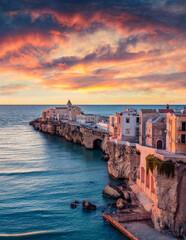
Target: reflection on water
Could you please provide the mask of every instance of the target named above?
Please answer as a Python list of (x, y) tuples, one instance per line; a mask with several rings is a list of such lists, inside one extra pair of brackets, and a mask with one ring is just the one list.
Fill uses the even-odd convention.
[[(108, 177), (107, 166), (105, 162), (100, 160), (103, 151), (97, 150), (87, 150), (82, 146), (68, 142), (63, 138), (34, 131), (32, 127), (28, 125), (29, 121), (39, 116), (43, 106), (25, 107), (17, 106), (0, 106), (1, 113), (0, 116), (0, 212), (1, 216), (0, 227), (0, 239), (68, 239), (74, 240), (83, 239), (98, 239), (102, 240), (107, 239), (128, 239), (108, 225), (102, 218), (102, 211), (107, 204), (108, 200), (102, 197), (102, 190), (108, 182), (114, 182)], [(88, 212), (82, 210), (81, 206), (75, 209), (70, 208), (70, 203), (75, 200), (82, 201), (86, 199), (97, 205), (97, 210)]]

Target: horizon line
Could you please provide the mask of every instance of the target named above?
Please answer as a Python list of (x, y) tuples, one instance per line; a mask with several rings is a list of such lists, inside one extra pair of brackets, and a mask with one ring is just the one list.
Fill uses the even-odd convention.
[[(119, 105), (117, 106), (128, 105), (143, 106), (159, 105), (166, 105), (168, 104), (173, 106), (176, 105), (174, 106), (179, 105), (186, 105), (186, 102), (185, 104), (181, 103), (181, 104), (179, 103), (173, 104), (169, 103), (159, 104), (152, 103), (154, 104), (126, 104), (128, 103), (124, 104), (84, 104), (80, 103), (82, 104), (72, 104), (75, 105), (79, 105), (84, 106), (82, 105), (89, 106), (104, 106), (102, 105), (108, 106), (106, 105), (110, 106), (114, 106)], [(45, 106), (49, 105), (53, 106), (58, 105), (67, 105), (65, 104), (0, 104), (0, 106)]]

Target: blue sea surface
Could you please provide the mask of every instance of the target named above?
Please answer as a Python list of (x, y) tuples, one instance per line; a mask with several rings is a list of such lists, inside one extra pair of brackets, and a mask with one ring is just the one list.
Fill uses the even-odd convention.
[[(0, 108), (0, 239), (40, 239), (55, 240), (59, 239), (72, 240), (82, 240), (86, 239), (97, 240), (111, 240), (128, 239), (108, 224), (102, 217), (102, 210), (104, 210), (109, 200), (102, 196), (102, 191), (105, 185), (110, 184), (116, 184), (108, 175), (107, 164), (99, 159), (103, 154), (101, 150), (88, 150), (82, 146), (68, 142), (63, 137), (53, 136), (36, 131), (29, 125), (29, 121), (41, 116), (42, 111), (54, 106), (25, 106), (5, 106), (1, 105)], [(121, 105), (94, 106), (82, 105), (82, 110), (87, 113), (96, 113), (104, 115), (111, 115), (122, 110), (126, 107)], [(97, 211), (86, 211), (80, 206), (75, 209), (70, 209), (70, 203), (75, 200), (83, 201), (87, 200), (97, 205)], [(139, 110), (142, 108), (162, 108), (162, 106), (134, 106)], [(174, 108), (181, 108), (184, 106), (174, 106)]]

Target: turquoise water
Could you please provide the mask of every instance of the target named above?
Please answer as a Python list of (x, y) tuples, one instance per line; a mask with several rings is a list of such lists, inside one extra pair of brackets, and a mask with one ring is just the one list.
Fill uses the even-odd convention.
[[(103, 220), (101, 211), (105, 209), (108, 199), (102, 197), (102, 190), (106, 184), (116, 184), (109, 178), (106, 163), (100, 160), (102, 153), (100, 150), (88, 150), (81, 146), (68, 142), (63, 138), (34, 131), (32, 127), (28, 125), (29, 121), (34, 119), (40, 116), (43, 109), (49, 108), (51, 106), (0, 106), (0, 239), (46, 239), (53, 240), (57, 239), (74, 240), (86, 239), (97, 240), (103, 240), (128, 239), (115, 229), (114, 229)], [(121, 110), (125, 107), (122, 106), (81, 106), (85, 112), (96, 112), (102, 114), (109, 115)], [(75, 200), (82, 201), (86, 199), (97, 205), (97, 211), (83, 211), (80, 205), (76, 210), (69, 207), (70, 203)]]

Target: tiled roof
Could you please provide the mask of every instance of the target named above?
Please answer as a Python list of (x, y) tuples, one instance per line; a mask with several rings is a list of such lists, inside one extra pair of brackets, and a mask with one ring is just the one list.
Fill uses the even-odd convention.
[(158, 109), (159, 113), (174, 113), (174, 110), (172, 109)]
[(145, 113), (156, 113), (156, 110), (154, 109), (141, 109), (140, 112)]

